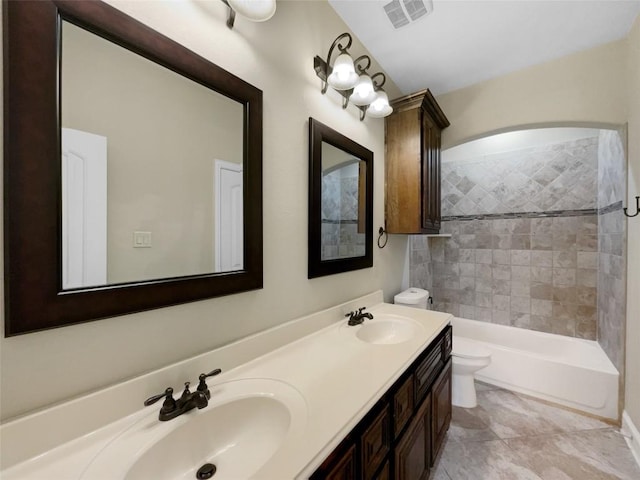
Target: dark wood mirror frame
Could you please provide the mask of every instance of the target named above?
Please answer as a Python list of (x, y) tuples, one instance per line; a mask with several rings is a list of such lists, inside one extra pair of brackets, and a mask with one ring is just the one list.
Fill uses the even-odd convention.
[[(201, 57), (107, 4), (96, 1), (41, 0), (37, 1), (3, 1), (4, 61), (4, 199), (5, 337), (260, 288), (263, 284), (262, 215), (262, 91)], [(62, 19), (67, 20), (222, 94), (244, 105), (244, 173), (244, 270), (190, 276), (62, 291), (60, 118), (59, 105), (59, 50)]]
[[(358, 144), (352, 140), (329, 127), (309, 117), (309, 194), (308, 257), (308, 278), (312, 278), (371, 267), (373, 266), (373, 152)], [(366, 163), (366, 178), (364, 182), (366, 186), (365, 201), (366, 208), (365, 221), (365, 255), (343, 259), (321, 260), (322, 236), (322, 220), (321, 216), (322, 196), (322, 145), (323, 141), (354, 156)]]

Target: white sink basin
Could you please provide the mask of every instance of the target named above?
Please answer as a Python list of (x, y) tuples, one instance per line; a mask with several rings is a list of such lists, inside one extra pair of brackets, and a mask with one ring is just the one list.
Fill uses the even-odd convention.
[(154, 406), (151, 415), (133, 425), (107, 446), (94, 460), (84, 472), (82, 479), (165, 480), (194, 480), (199, 468), (209, 462), (217, 467), (214, 480), (251, 479), (277, 452), (285, 441), (303, 433), (307, 413), (305, 401), (298, 391), (285, 383), (263, 379), (248, 379), (229, 382), (211, 386), (211, 399), (209, 405), (201, 410), (194, 410), (167, 422), (160, 422), (157, 418), (159, 407)]
[(388, 314), (386, 315), (374, 315), (374, 319), (370, 320), (365, 320), (363, 324), (352, 328), (356, 328), (356, 337), (365, 342), (375, 344), (396, 344), (405, 342), (416, 336), (423, 327), (418, 323), (410, 318)]

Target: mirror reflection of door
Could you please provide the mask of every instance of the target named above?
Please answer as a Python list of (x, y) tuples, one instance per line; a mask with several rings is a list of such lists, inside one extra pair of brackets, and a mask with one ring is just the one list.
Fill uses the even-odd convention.
[(330, 260), (365, 256), (365, 247), (366, 169), (366, 163), (354, 157), (346, 152), (323, 141), (322, 148), (322, 205), (321, 209), (322, 221), (322, 238), (321, 261)]
[(102, 136), (78, 130), (63, 128), (61, 132), (62, 167), (62, 201), (63, 217), (62, 232), (63, 266), (62, 285), (64, 289), (103, 285), (107, 282), (107, 138)]
[(215, 271), (228, 271), (243, 270), (243, 206), (242, 165), (215, 159), (214, 165), (215, 177), (214, 185), (215, 199), (215, 230), (214, 234), (215, 242)]

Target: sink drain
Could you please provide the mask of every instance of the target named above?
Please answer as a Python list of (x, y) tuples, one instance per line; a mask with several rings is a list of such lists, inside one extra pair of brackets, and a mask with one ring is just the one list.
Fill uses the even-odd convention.
[(215, 465), (210, 463), (207, 463), (200, 467), (196, 473), (196, 478), (199, 479), (207, 479), (211, 478), (215, 474), (217, 469)]

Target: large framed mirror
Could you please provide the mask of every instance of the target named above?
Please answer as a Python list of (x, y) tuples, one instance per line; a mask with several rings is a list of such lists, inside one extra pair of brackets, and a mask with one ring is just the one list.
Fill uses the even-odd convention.
[(5, 336), (14, 335), (255, 289), (262, 287), (262, 91), (110, 6), (98, 1), (41, 0), (4, 2), (4, 144)]
[(308, 277), (312, 278), (369, 267), (373, 267), (373, 152), (311, 117), (309, 123), (309, 226)]

